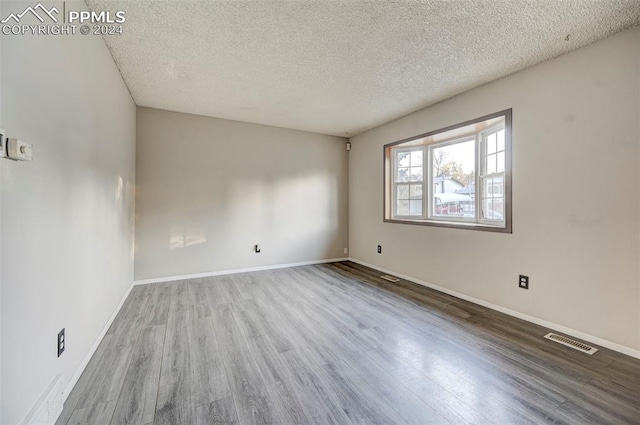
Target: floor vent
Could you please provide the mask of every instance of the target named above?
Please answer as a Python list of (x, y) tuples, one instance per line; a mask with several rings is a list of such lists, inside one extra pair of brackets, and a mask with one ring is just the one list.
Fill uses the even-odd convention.
[(549, 333), (543, 337), (567, 346), (588, 354), (591, 355), (598, 351), (598, 349), (583, 343), (564, 336), (553, 333)]
[(44, 394), (36, 404), (30, 413), (24, 421), (22, 425), (54, 425), (62, 412), (63, 406), (63, 396), (64, 384), (63, 375), (57, 375), (53, 382), (49, 386)]
[(400, 280), (400, 279), (390, 275), (382, 275), (381, 278), (391, 282), (399, 282)]

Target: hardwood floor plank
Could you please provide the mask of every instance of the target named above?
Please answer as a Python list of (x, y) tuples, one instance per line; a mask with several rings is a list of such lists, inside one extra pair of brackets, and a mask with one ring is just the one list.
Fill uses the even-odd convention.
[[(265, 335), (259, 334), (252, 337), (245, 336), (250, 356), (256, 364), (265, 384), (272, 384), (290, 376), (290, 374), (284, 366), (282, 361), (278, 352)], [(242, 324), (244, 316), (240, 316), (242, 312), (238, 312), (238, 322)]]
[(640, 369), (636, 366), (637, 359), (624, 358), (620, 359), (618, 356), (601, 374), (596, 375), (602, 379), (623, 386), (634, 392), (640, 392)]
[(607, 381), (604, 381), (596, 377), (580, 389), (580, 393), (575, 396), (587, 396), (591, 399), (594, 399), (609, 405), (619, 405), (619, 409), (632, 409), (640, 419), (640, 398), (637, 391), (632, 391), (621, 385)]
[(190, 348), (193, 338), (193, 328), (192, 326), (194, 314), (189, 298), (188, 289), (185, 283), (181, 282), (172, 286), (171, 298), (169, 311), (161, 372), (160, 387), (183, 380), (188, 380), (193, 379), (192, 354)]
[(219, 276), (214, 278), (204, 279), (205, 285), (205, 295), (213, 312), (217, 306), (233, 303), (234, 301), (230, 288), (233, 284), (227, 276)]
[(563, 404), (556, 410), (561, 414), (565, 416), (570, 420), (574, 420), (578, 423), (585, 425), (594, 424), (638, 424), (637, 418), (632, 422), (628, 422), (629, 418), (622, 415), (616, 415), (614, 411), (607, 410), (596, 407), (590, 404), (585, 409), (585, 405), (578, 400), (569, 400)]
[(408, 424), (385, 400), (380, 397), (361, 379), (352, 374), (344, 373), (345, 369), (336, 364), (326, 364), (321, 367), (321, 372), (324, 376), (324, 381), (333, 394), (336, 399), (349, 418), (351, 422), (355, 424), (384, 425), (393, 425)]
[(204, 381), (197, 379), (183, 379), (173, 383), (161, 386), (158, 391), (158, 397), (155, 415), (154, 424), (168, 425), (179, 424), (190, 424), (195, 422), (195, 418), (203, 414), (198, 410), (204, 406), (208, 406), (215, 401), (212, 396), (213, 392)]
[(224, 362), (223, 364), (225, 346), (221, 347), (218, 335), (216, 333), (212, 318), (208, 317), (192, 322), (192, 338), (189, 347), (192, 371), (192, 380), (199, 384), (204, 401), (211, 402), (218, 400), (225, 399), (231, 396), (231, 391)]
[(67, 423), (69, 425), (83, 425), (106, 424), (110, 423), (112, 417), (116, 406), (116, 400), (107, 402), (99, 403), (90, 407), (77, 409), (73, 412)]
[(221, 399), (199, 406), (196, 410), (196, 415), (194, 423), (196, 425), (239, 425), (236, 409), (232, 397)]
[(166, 325), (145, 328), (141, 333), (137, 343), (133, 350), (132, 356), (111, 423), (113, 425), (129, 424), (134, 425), (141, 425), (154, 421), (163, 350), (165, 339)]
[(186, 286), (190, 305), (193, 306), (193, 313), (194, 318), (206, 318), (211, 316), (211, 304), (209, 304), (207, 297), (202, 295), (205, 294), (205, 284), (203, 279), (193, 279), (188, 281)]
[(150, 301), (150, 297), (154, 288), (141, 286), (134, 286), (131, 291), (121, 310), (114, 320), (106, 335), (114, 334), (118, 334), (118, 340), (113, 340), (122, 343), (130, 343), (134, 342), (141, 329), (141, 325), (145, 320), (145, 313)]
[[(296, 338), (292, 335), (290, 330), (284, 323), (280, 323), (275, 317), (274, 309), (279, 307), (276, 305), (270, 304), (256, 303), (254, 309), (246, 309), (244, 312), (249, 325), (259, 329), (260, 333), (266, 336), (278, 353), (289, 351), (294, 348)], [(269, 320), (265, 320), (268, 316)]]
[(150, 288), (152, 291), (145, 316), (146, 319), (145, 326), (158, 326), (167, 324), (169, 312), (171, 295), (171, 286), (168, 284), (159, 284)]
[(92, 376), (91, 383), (81, 395), (76, 406), (76, 409), (92, 407), (98, 404), (117, 400), (123, 385), (129, 365), (133, 347), (129, 345), (118, 346), (114, 343), (106, 351), (97, 365)]
[(315, 367), (310, 365), (309, 360), (303, 361), (298, 352), (293, 349), (282, 354), (283, 358), (292, 374), (292, 378), (288, 382), (293, 386), (293, 390), (302, 398), (304, 407), (308, 417), (315, 423), (320, 424), (338, 424), (347, 425), (352, 424), (344, 409), (341, 408), (336, 399), (332, 394), (327, 384), (322, 382), (321, 374), (317, 372)]
[(443, 416), (436, 406), (419, 397), (411, 391), (397, 379), (383, 369), (381, 369), (367, 359), (363, 359), (355, 369), (351, 369), (346, 363), (341, 369), (343, 374), (349, 374), (356, 376), (364, 382), (382, 399), (392, 406), (393, 409), (410, 424), (418, 425), (425, 424), (453, 424), (457, 423), (453, 417), (447, 418)]
[(290, 378), (284, 378), (283, 380), (274, 382), (267, 387), (279, 416), (284, 423), (293, 424), (312, 424), (311, 418), (308, 415), (303, 403), (300, 398), (300, 394), (295, 391), (294, 386), (290, 381)]
[(223, 346), (226, 347), (223, 359), (233, 398), (240, 422), (244, 424), (277, 424), (281, 422), (267, 391), (266, 385), (256, 363), (249, 353), (249, 349), (231, 306), (227, 306), (214, 314), (214, 324)]

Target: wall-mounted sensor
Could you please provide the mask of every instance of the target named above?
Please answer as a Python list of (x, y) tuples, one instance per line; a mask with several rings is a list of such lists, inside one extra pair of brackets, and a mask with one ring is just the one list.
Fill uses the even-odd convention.
[(347, 142), (346, 145), (346, 150), (349, 151), (351, 150), (351, 142)]
[(15, 138), (7, 138), (7, 153), (9, 158), (14, 160), (25, 161), (32, 161), (32, 145)]

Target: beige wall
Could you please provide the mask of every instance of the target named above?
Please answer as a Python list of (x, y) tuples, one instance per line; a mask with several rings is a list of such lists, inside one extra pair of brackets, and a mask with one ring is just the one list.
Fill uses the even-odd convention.
[[(4, 425), (19, 424), (58, 373), (63, 373), (67, 383), (77, 370), (133, 280), (133, 228), (135, 164), (135, 106), (102, 39), (97, 36), (1, 36), (2, 50), (1, 90), (2, 128), (34, 145), (34, 160), (29, 163), (17, 163), (3, 160), (1, 167), (1, 199), (2, 299), (2, 415), (0, 422)], [(56, 356), (56, 336), (61, 328), (66, 328), (67, 346), (62, 358)], [(67, 8), (84, 9), (84, 3), (67, 2)], [(15, 7), (24, 9), (24, 3), (16, 3)]]
[[(138, 107), (137, 122), (137, 171), (135, 276), (137, 280), (345, 257), (343, 249), (348, 246), (348, 154), (345, 149), (346, 139), (285, 129)], [(254, 244), (262, 244), (262, 254), (253, 253)]]
[[(3, 408), (2, 404), (3, 400), (2, 393), (2, 384), (3, 380), (2, 367), (2, 338), (0, 334), (0, 421), (2, 418), (2, 414)], [(2, 108), (3, 110), (2, 101), (2, 92), (3, 94), (2, 85), (2, 44), (0, 41), (0, 128), (2, 128)], [(0, 242), (0, 333), (2, 330), (2, 286), (2, 243)], [(2, 197), (1, 193), (2, 187), (2, 170), (4, 161), (0, 160), (0, 241), (2, 240)], [(0, 16), (3, 16), (3, 8), (0, 1)]]
[[(640, 351), (640, 285), (639, 281), (640, 153), (640, 29), (634, 29), (484, 86), (355, 137), (350, 157), (350, 228), (351, 256), (362, 261), (414, 277), (439, 286)], [(468, 120), (513, 107), (513, 234), (505, 234), (386, 223), (382, 223), (382, 153), (384, 144)], [(530, 291), (516, 287), (519, 273), (530, 275)], [(376, 244), (383, 244), (383, 255), (376, 254)]]

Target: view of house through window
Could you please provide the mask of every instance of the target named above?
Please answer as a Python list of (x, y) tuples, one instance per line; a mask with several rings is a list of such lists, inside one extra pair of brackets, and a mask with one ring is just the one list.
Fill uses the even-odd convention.
[(385, 146), (385, 220), (455, 227), (510, 231), (510, 139), (511, 111), (509, 110), (456, 126)]

